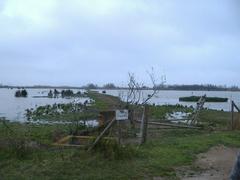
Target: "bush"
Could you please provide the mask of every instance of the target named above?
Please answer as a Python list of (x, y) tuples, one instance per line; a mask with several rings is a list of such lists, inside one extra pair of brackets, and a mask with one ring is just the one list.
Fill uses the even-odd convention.
[(28, 92), (24, 89), (25, 90), (19, 90), (15, 92), (15, 97), (27, 97), (28, 96)]
[(137, 154), (137, 149), (134, 147), (130, 145), (122, 145), (118, 144), (117, 140), (109, 139), (103, 139), (98, 143), (94, 149), (94, 151), (98, 152), (102, 154), (104, 158), (111, 160), (117, 160), (130, 159), (136, 156)]
[(11, 136), (6, 139), (7, 143), (7, 147), (4, 149), (7, 149), (10, 154), (16, 156), (16, 158), (20, 159), (24, 159), (31, 154), (36, 146), (39, 146), (34, 143), (28, 140), (24, 137), (15, 137)]
[(63, 98), (66, 97), (73, 97), (74, 96), (74, 92), (71, 90), (63, 90), (61, 93), (61, 94)]
[[(188, 97), (181, 97), (180, 96), (179, 101), (190, 102), (195, 102), (200, 101), (198, 100), (202, 97), (198, 96), (192, 96)], [(227, 102), (228, 100), (228, 98), (214, 97), (206, 97), (206, 102)]]

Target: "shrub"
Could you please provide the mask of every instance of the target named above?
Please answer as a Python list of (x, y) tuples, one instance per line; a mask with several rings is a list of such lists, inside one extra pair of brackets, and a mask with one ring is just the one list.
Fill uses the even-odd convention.
[(103, 139), (95, 146), (94, 151), (98, 152), (103, 155), (104, 158), (111, 160), (117, 160), (130, 159), (136, 156), (137, 155), (137, 151), (136, 147), (129, 145), (122, 145), (118, 144), (117, 140), (109, 139)]
[[(200, 101), (198, 100), (202, 97), (198, 96), (192, 96), (188, 97), (181, 97), (180, 96), (179, 101), (191, 102), (195, 102)], [(214, 97), (206, 97), (206, 102), (227, 102), (228, 100), (228, 98)]]
[(27, 97), (28, 96), (28, 92), (24, 89), (23, 90), (19, 90), (15, 92), (15, 97)]

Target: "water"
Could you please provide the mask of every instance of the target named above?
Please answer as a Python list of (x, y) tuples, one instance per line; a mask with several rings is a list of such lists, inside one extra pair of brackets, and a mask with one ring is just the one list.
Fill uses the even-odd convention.
[[(185, 106), (191, 106), (195, 107), (197, 103), (193, 102), (179, 102), (179, 97), (192, 96), (201, 96), (205, 94), (209, 97), (217, 97), (228, 98), (229, 100), (228, 102), (220, 103), (205, 103), (204, 107), (210, 109), (229, 111), (230, 111), (231, 106), (230, 102), (232, 101), (230, 100), (234, 100), (237, 105), (240, 106), (240, 92), (222, 91), (159, 91), (149, 102), (150, 104), (163, 105), (172, 105), (181, 104)], [(107, 94), (120, 97), (122, 100), (126, 100), (126, 98), (127, 90), (106, 90)], [(152, 91), (150, 90), (144, 90), (142, 93), (142, 99), (146, 99), (148, 95), (152, 93)], [(100, 93), (103, 90), (99, 90)]]
[[(33, 98), (33, 96), (47, 96), (49, 89), (27, 89), (28, 93), (28, 98), (15, 98), (16, 89), (0, 89), (0, 117), (6, 117), (6, 119), (13, 121), (18, 121), (23, 122), (26, 120), (25, 115), (25, 110), (31, 108), (35, 108), (39, 106), (47, 105), (51, 105), (55, 103), (60, 103), (83, 102), (90, 99), (88, 98), (75, 98), (67, 99), (59, 98), (55, 99), (45, 98)], [(186, 96), (190, 96), (194, 95), (197, 96), (201, 96), (205, 94), (208, 96), (214, 96), (218, 97), (229, 98), (229, 101), (225, 103), (205, 103), (206, 108), (219, 110), (230, 111), (230, 100), (235, 100), (236, 104), (240, 106), (240, 92), (216, 91), (159, 91), (159, 93), (150, 100), (149, 103), (159, 105), (166, 105), (170, 104), (171, 105), (179, 104), (196, 107), (196, 103), (186, 102), (179, 102), (179, 97)], [(106, 90), (106, 93), (110, 95), (117, 96), (121, 95), (122, 100), (125, 100), (127, 91), (125, 90)], [(150, 90), (143, 90), (143, 100), (153, 91)], [(76, 92), (80, 90), (72, 90)], [(100, 89), (99, 92), (103, 92)]]
[[(73, 122), (65, 121), (54, 121), (40, 120), (36, 120), (38, 121), (33, 121), (30, 123), (37, 124), (48, 124), (46, 125), (60, 124), (67, 125), (72, 123)], [(81, 120), (82, 121), (79, 121), (77, 122), (83, 125), (85, 124), (87, 127), (97, 127), (99, 124), (100, 123), (96, 120), (89, 120), (85, 121), (85, 122)]]
[[(17, 89), (0, 89), (0, 117), (4, 117), (8, 120), (13, 121), (17, 121), (22, 122), (26, 121), (25, 112), (25, 110), (31, 108), (35, 108), (39, 106), (50, 105), (52, 105), (56, 103), (64, 103), (79, 102), (83, 103), (87, 100), (89, 100), (89, 98), (68, 98), (70, 99), (62, 98), (33, 98), (33, 96), (47, 96), (49, 89), (27, 89), (28, 93), (28, 97), (26, 98), (17, 98), (15, 97), (15, 93)], [(80, 90), (73, 90), (75, 92)]]

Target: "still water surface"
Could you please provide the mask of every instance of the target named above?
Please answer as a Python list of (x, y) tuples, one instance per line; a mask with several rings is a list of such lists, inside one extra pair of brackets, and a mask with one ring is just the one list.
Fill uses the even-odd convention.
[[(228, 98), (229, 100), (228, 102), (222, 103), (205, 103), (204, 107), (211, 109), (230, 111), (230, 104), (231, 100), (234, 100), (236, 104), (240, 106), (240, 92), (220, 91), (159, 91), (149, 102), (149, 103), (159, 105), (173, 105), (180, 104), (188, 106), (196, 106), (196, 103), (188, 102), (179, 102), (179, 97), (192, 96), (202, 96), (205, 94), (209, 97), (217, 97)], [(106, 90), (106, 93), (110, 95), (117, 96), (121, 97), (124, 101), (126, 98), (127, 90)], [(146, 99), (148, 95), (152, 93), (152, 91), (150, 90), (147, 90), (143, 91), (142, 99)], [(99, 92), (101, 92), (100, 89)]]
[[(61, 103), (82, 102), (82, 103), (89, 99), (90, 98), (72, 98), (68, 99), (64, 98), (34, 98), (34, 96), (47, 96), (49, 89), (27, 89), (28, 93), (28, 97), (26, 98), (16, 98), (15, 95), (16, 89), (0, 89), (0, 117), (4, 117), (8, 120), (14, 121), (18, 121), (22, 122), (26, 120), (25, 115), (25, 110), (31, 108), (35, 108), (39, 106), (50, 105), (57, 103)], [(75, 92), (78, 90), (74, 90)]]
[[(39, 106), (47, 105), (51, 105), (55, 103), (59, 103), (84, 102), (90, 98), (72, 98), (68, 99), (64, 98), (33, 98), (33, 96), (47, 96), (49, 89), (27, 89), (28, 93), (28, 98), (15, 98), (14, 93), (15, 95), (16, 89), (0, 89), (0, 117), (6, 117), (6, 119), (13, 121), (18, 121), (22, 122), (26, 120), (25, 115), (25, 110), (29, 108), (35, 108)], [(179, 102), (179, 97), (186, 96), (190, 96), (194, 95), (197, 96), (201, 96), (205, 94), (210, 97), (218, 97), (229, 98), (229, 101), (225, 103), (206, 103), (205, 106), (206, 108), (219, 110), (230, 111), (230, 100), (235, 100), (236, 104), (240, 106), (240, 92), (216, 91), (161, 91), (149, 101), (149, 103), (158, 105), (171, 104), (171, 105), (180, 104), (188, 106), (196, 106), (196, 103), (186, 102)], [(107, 94), (120, 97), (125, 100), (127, 92), (126, 90), (106, 90)], [(144, 90), (142, 96), (144, 100), (152, 91), (150, 90)], [(72, 90), (76, 92), (80, 90)], [(101, 92), (104, 90), (99, 90), (97, 91)]]

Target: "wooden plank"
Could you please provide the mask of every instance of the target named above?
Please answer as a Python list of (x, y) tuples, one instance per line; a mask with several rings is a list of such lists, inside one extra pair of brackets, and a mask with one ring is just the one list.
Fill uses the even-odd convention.
[[(148, 122), (148, 124), (153, 125), (167, 126), (172, 127), (184, 128), (197, 129), (201, 129), (201, 127), (189, 126), (181, 125), (166, 123), (152, 122)], [(137, 121), (135, 122), (141, 123), (141, 121)]]
[(110, 129), (116, 120), (115, 117), (107, 126), (97, 138), (93, 144), (94, 145), (90, 146), (91, 147), (87, 150), (90, 151), (91, 151), (102, 138), (106, 132)]
[[(187, 118), (185, 119), (167, 119), (167, 121), (187, 121), (191, 119)], [(164, 121), (166, 121), (166, 119), (150, 119), (151, 122)]]
[(234, 101), (232, 101), (233, 107), (235, 107), (236, 108), (239, 113), (240, 111), (240, 110), (237, 105), (236, 105)]
[(60, 144), (54, 143), (53, 146), (64, 147), (69, 147), (80, 148), (84, 148), (87, 146), (83, 145), (79, 145), (67, 144)]

